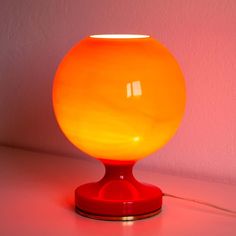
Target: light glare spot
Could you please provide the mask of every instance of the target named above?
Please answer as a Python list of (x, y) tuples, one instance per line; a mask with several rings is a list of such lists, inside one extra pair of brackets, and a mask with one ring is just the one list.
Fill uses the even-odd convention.
[(141, 137), (137, 136), (133, 138), (133, 141), (137, 142), (141, 139), (139, 138)]

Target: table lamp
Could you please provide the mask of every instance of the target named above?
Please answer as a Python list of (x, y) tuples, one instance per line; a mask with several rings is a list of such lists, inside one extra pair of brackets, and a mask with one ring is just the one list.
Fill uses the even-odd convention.
[(62, 131), (69, 140), (79, 149), (102, 162), (105, 166), (105, 176), (97, 182), (81, 185), (75, 191), (75, 208), (78, 213), (87, 217), (104, 220), (131, 220), (140, 219), (152, 216), (160, 212), (162, 204), (162, 192), (158, 187), (137, 181), (132, 174), (133, 165), (139, 160), (153, 153), (164, 145), (175, 134), (184, 112), (185, 102), (185, 85), (182, 73), (175, 59), (165, 47), (148, 35), (121, 35), (92, 35), (82, 40), (69, 51), (60, 64), (56, 73), (53, 85), (53, 104), (55, 116)]

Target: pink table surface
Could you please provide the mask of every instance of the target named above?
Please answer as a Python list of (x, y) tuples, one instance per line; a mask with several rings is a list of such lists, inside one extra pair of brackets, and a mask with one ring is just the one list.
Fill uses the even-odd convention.
[[(73, 193), (75, 188), (79, 185), (86, 182), (98, 180), (103, 174), (104, 170), (101, 164), (94, 160), (67, 157), (41, 153), (32, 152), (23, 150), (4, 147), (0, 147), (0, 236), (18, 235), (17, 236), (41, 235), (45, 236), (50, 235), (62, 236), (61, 235), (77, 236), (88, 235), (111, 235), (115, 236), (122, 235), (126, 236), (130, 235), (141, 236), (163, 235), (167, 236), (180, 235), (199, 235), (228, 235), (236, 235), (236, 217), (226, 213), (204, 206), (176, 199), (164, 197), (163, 208), (162, 212), (158, 216), (143, 220), (131, 222), (114, 222), (98, 221), (82, 217), (74, 212), (73, 203)], [(236, 209), (236, 186), (212, 182), (206, 182), (174, 176), (160, 174), (143, 170), (137, 165), (134, 172), (136, 177), (140, 180), (158, 185), (165, 192), (206, 201), (232, 209)]]

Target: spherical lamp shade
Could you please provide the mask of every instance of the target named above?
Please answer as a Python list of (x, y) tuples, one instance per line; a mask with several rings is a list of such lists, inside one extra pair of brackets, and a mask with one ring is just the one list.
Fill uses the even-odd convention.
[(53, 86), (53, 104), (56, 118), (61, 129), (67, 138), (77, 147), (84, 152), (102, 161), (106, 167), (106, 174), (101, 181), (80, 186), (76, 191), (76, 208), (79, 213), (90, 217), (102, 219), (133, 219), (146, 217), (157, 213), (161, 207), (162, 192), (157, 187), (141, 184), (135, 180), (132, 174), (132, 165), (138, 160), (147, 156), (162, 147), (175, 133), (183, 115), (185, 104), (185, 86), (183, 76), (177, 62), (165, 47), (152, 38), (146, 35), (92, 35), (79, 42), (75, 47), (71, 49), (61, 62), (56, 74)]

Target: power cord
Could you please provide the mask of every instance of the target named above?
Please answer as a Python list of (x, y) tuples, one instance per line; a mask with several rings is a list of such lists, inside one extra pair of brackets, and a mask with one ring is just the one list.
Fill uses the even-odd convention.
[(229, 213), (234, 214), (232, 215), (236, 216), (236, 211), (230, 209), (224, 208), (220, 206), (214, 205), (214, 204), (199, 200), (188, 198), (182, 197), (167, 193), (163, 193), (163, 196), (174, 198), (187, 201), (192, 202), (203, 205), (213, 208)]

